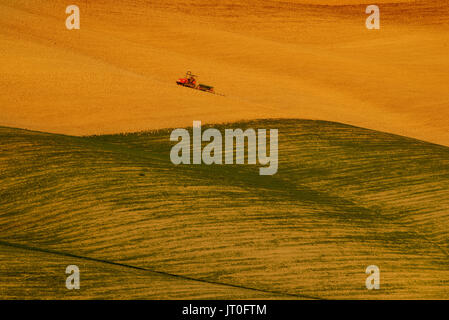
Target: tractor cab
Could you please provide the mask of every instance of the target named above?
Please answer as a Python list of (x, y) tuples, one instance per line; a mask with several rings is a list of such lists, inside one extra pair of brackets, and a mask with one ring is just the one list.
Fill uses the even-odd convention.
[(178, 79), (176, 83), (179, 85), (185, 86), (187, 87), (196, 88), (197, 79), (196, 81), (197, 76), (192, 74), (190, 71), (188, 71), (185, 76), (186, 77)]
[(189, 70), (184, 77), (185, 78), (180, 78), (175, 82), (179, 85), (180, 85), (207, 92), (215, 94), (214, 87), (208, 85), (202, 84), (197, 84), (197, 76), (192, 74)]

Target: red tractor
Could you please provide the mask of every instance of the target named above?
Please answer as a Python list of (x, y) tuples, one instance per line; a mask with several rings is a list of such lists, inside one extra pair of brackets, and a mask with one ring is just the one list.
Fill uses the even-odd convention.
[(176, 83), (179, 85), (180, 85), (192, 88), (196, 88), (196, 78), (197, 76), (192, 74), (190, 71), (188, 71), (185, 76), (186, 77), (178, 79)]
[(214, 88), (211, 86), (200, 84), (197, 85), (197, 76), (192, 74), (189, 70), (184, 77), (185, 78), (181, 78), (176, 81), (177, 84), (180, 85), (207, 92), (214, 93)]

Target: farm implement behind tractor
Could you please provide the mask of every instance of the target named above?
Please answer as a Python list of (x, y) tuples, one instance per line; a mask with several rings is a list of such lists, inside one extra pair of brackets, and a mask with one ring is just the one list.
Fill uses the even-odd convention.
[(198, 76), (194, 75), (189, 71), (188, 71), (183, 79), (182, 77), (175, 82), (179, 85), (180, 85), (194, 89), (200, 90), (206, 92), (217, 94), (214, 89), (214, 87), (199, 83), (199, 85), (197, 80)]

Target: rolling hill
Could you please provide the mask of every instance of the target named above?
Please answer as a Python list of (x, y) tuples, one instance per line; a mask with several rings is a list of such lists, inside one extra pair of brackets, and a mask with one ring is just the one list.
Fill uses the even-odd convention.
[[(449, 148), (409, 138), (328, 121), (272, 119), (228, 123), (226, 128), (279, 128), (279, 171), (274, 176), (259, 176), (257, 165), (173, 165), (169, 160), (170, 130), (80, 137), (0, 127), (0, 298), (139, 298), (174, 299), (188, 298), (297, 299), (402, 298), (447, 299), (449, 282), (448, 262), (449, 184)], [(65, 287), (65, 266), (75, 264), (81, 268), (81, 289), (69, 291)], [(372, 264), (379, 266), (381, 273), (381, 290), (368, 291), (365, 287), (365, 268)]]

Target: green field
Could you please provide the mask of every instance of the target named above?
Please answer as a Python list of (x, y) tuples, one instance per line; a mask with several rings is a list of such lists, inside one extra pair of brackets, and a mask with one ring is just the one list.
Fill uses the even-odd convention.
[[(170, 130), (129, 134), (82, 137), (67, 136), (0, 127), (0, 298), (149, 298), (154, 299), (183, 298), (240, 298), (312, 298), (325, 299), (344, 298), (449, 298), (449, 148), (403, 137), (331, 122), (306, 120), (261, 120), (229, 124), (225, 128), (279, 128), (279, 170), (274, 176), (259, 176), (259, 165), (172, 165), (168, 154), (174, 143), (169, 141)], [(77, 264), (81, 271), (81, 290), (65, 289), (65, 266)], [(381, 289), (369, 291), (365, 286), (365, 268), (372, 264), (379, 266), (381, 273)]]

